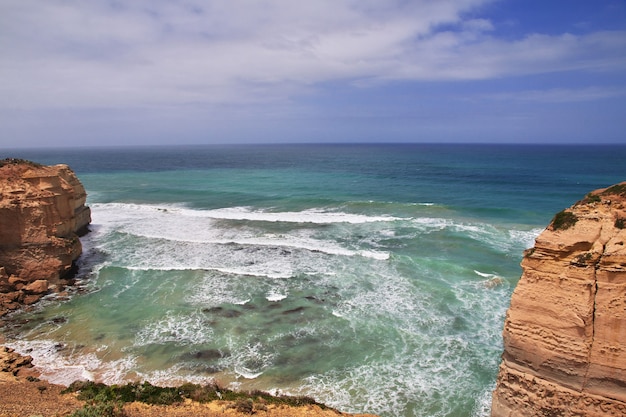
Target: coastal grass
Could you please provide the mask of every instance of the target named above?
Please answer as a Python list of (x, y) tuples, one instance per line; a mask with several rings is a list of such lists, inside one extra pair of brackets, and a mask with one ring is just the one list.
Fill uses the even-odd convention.
[(617, 196), (626, 197), (626, 182), (617, 184), (607, 188), (599, 193), (594, 192), (588, 193), (585, 197), (580, 203), (588, 204), (595, 203), (600, 203), (603, 197)]
[(40, 167), (44, 166), (40, 164), (35, 162), (19, 158), (6, 158), (4, 159), (0, 159), (0, 167), (2, 167), (6, 165), (18, 165), (22, 164), (27, 165), (34, 167)]
[(618, 195), (624, 197), (626, 197), (626, 183), (621, 183), (612, 186), (606, 189), (606, 190), (601, 193), (604, 195)]
[(171, 405), (180, 403), (187, 399), (202, 403), (220, 400), (233, 403), (229, 406), (240, 412), (252, 414), (255, 410), (264, 410), (270, 404), (294, 407), (309, 405), (316, 405), (323, 409), (329, 409), (325, 405), (317, 402), (312, 398), (304, 396), (275, 396), (263, 391), (258, 390), (245, 392), (234, 391), (221, 387), (216, 384), (202, 385), (187, 383), (177, 387), (161, 387), (153, 385), (148, 382), (138, 383), (129, 383), (125, 385), (109, 385), (87, 381), (75, 381), (63, 393), (78, 393), (78, 399), (88, 402), (85, 407), (73, 413), (70, 417), (88, 417), (93, 416), (124, 417), (123, 403), (140, 402), (155, 405)]
[(573, 226), (578, 220), (577, 216), (573, 213), (569, 211), (563, 210), (555, 215), (551, 223), (553, 230), (565, 230)]
[(126, 414), (123, 410), (123, 403), (105, 402), (100, 403), (93, 403), (87, 405), (81, 409), (77, 410), (70, 415), (70, 417), (126, 417)]
[(588, 193), (583, 201), (585, 203), (597, 203), (601, 202), (601, 198), (600, 195), (591, 193)]

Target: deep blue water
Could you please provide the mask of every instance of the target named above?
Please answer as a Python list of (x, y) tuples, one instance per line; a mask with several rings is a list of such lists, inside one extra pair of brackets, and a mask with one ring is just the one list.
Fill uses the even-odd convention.
[(68, 301), (49, 301), (39, 311), (18, 316), (30, 322), (4, 331), (9, 344), (34, 356), (53, 381), (67, 383), (80, 376), (111, 382), (143, 378), (162, 383), (186, 380), (202, 382), (213, 378), (241, 389), (256, 388), (310, 395), (344, 411), (377, 413), (384, 416), (486, 416), (502, 349), (501, 329), (511, 293), (519, 277), (522, 254), (555, 213), (583, 198), (587, 192), (626, 180), (626, 146), (420, 145), (380, 145), (268, 145), (0, 151), (0, 157), (20, 157), (47, 164), (68, 163), (86, 187), (93, 213), (92, 232), (82, 239), (81, 277), (87, 292), (75, 295)]

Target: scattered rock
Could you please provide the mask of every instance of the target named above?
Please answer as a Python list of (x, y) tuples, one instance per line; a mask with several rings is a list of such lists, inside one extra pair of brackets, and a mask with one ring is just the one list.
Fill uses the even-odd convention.
[(7, 372), (16, 375), (25, 368), (32, 368), (32, 357), (28, 356), (23, 356), (16, 352), (12, 349), (7, 347), (0, 347), (0, 372)]
[(24, 287), (24, 291), (28, 293), (37, 294), (43, 294), (47, 292), (48, 290), (48, 281), (44, 279), (39, 279), (41, 280), (36, 280), (30, 283)]

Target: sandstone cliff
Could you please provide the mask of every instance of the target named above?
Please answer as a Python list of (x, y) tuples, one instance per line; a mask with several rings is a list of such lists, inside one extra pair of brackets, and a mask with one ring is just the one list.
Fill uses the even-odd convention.
[(78, 236), (85, 233), (90, 222), (90, 210), (85, 204), (86, 192), (74, 173), (66, 165), (44, 166), (21, 160), (7, 159), (0, 161), (0, 315), (23, 304), (31, 304), (35, 302), (49, 291), (59, 291), (65, 283), (64, 279), (81, 252), (81, 244)]
[(522, 264), (523, 274), (513, 294), (504, 327), (504, 352), (492, 403), (492, 417), (535, 416), (626, 416), (626, 182), (606, 189), (594, 191), (572, 207), (556, 215), (551, 224), (537, 239), (534, 247), (526, 252)]

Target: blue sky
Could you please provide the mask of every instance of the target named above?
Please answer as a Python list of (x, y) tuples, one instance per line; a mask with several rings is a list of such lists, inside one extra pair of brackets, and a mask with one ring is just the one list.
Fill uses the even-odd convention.
[(167, 144), (321, 142), (493, 142), (516, 143), (626, 143), (626, 0), (311, 0), (306, 2), (290, 0), (0, 0), (0, 147), (81, 146)]

